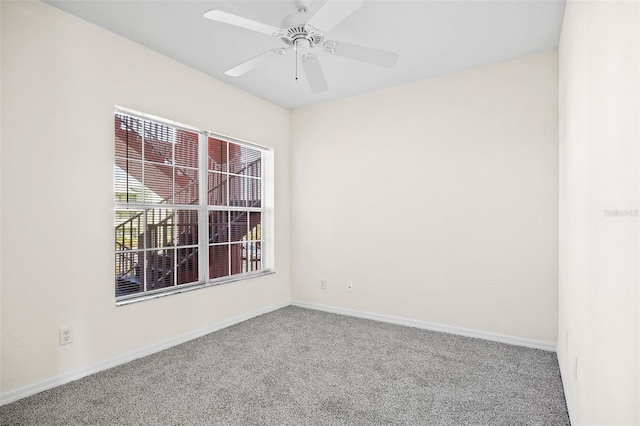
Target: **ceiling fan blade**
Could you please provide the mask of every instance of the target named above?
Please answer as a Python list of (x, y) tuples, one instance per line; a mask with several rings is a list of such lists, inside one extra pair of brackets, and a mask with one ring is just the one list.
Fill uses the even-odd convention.
[(265, 63), (270, 61), (277, 57), (285, 54), (287, 49), (283, 48), (275, 48), (262, 53), (230, 69), (225, 72), (225, 74), (233, 77), (237, 77), (246, 73)]
[(364, 0), (355, 0), (351, 1), (339, 0), (328, 0), (313, 16), (306, 25), (311, 27), (316, 30), (323, 33), (327, 32), (363, 5)]
[(214, 9), (208, 11), (203, 14), (203, 17), (215, 21), (237, 26), (269, 35), (274, 35), (280, 31), (280, 29), (269, 25), (236, 15), (231, 14), (223, 11)]
[(306, 78), (313, 93), (320, 93), (328, 90), (328, 86), (318, 59), (316, 55), (312, 54), (304, 54), (301, 58), (302, 67), (304, 71)]
[(395, 66), (399, 58), (397, 53), (387, 51), (343, 42), (332, 41), (328, 41), (323, 44), (325, 51), (334, 55), (358, 60), (382, 66), (389, 67), (389, 68)]

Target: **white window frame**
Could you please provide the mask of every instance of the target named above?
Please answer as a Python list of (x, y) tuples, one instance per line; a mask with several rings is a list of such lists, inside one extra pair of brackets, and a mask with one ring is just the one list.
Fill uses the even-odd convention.
[[(144, 210), (158, 208), (169, 209), (198, 210), (198, 282), (184, 284), (175, 284), (171, 287), (144, 291), (128, 295), (116, 296), (116, 305), (124, 305), (208, 287), (252, 278), (273, 273), (272, 262), (273, 239), (270, 233), (272, 221), (271, 213), (273, 209), (269, 207), (270, 198), (273, 194), (272, 166), (273, 162), (273, 149), (264, 146), (180, 123), (153, 115), (118, 106), (116, 106), (114, 114), (126, 115), (137, 119), (149, 121), (198, 134), (198, 158), (199, 202), (197, 206), (188, 207), (178, 204), (131, 203), (114, 201), (114, 211), (126, 209), (139, 209)], [(210, 137), (232, 144), (260, 151), (262, 165), (260, 178), (261, 200), (261, 207), (236, 207), (228, 205), (224, 206), (216, 206), (208, 205), (208, 141)], [(261, 216), (260, 229), (261, 270), (232, 274), (229, 264), (229, 275), (209, 280), (209, 211), (229, 211), (259, 212)], [(237, 176), (227, 169), (226, 176)], [(227, 145), (227, 162), (229, 159), (229, 145)], [(227, 242), (229, 246), (233, 243)]]

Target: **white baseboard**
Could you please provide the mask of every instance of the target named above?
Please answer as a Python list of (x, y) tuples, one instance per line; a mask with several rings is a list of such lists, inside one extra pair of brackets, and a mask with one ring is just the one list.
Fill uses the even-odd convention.
[(169, 348), (225, 328), (258, 316), (267, 313), (289, 306), (290, 302), (284, 302), (253, 311), (245, 314), (230, 318), (186, 334), (169, 339), (162, 342), (115, 357), (81, 369), (47, 379), (19, 388), (0, 394), (0, 406), (70, 382), (84, 377), (134, 360)]
[(423, 329), (476, 338), (503, 343), (537, 349), (556, 352), (556, 342), (550, 341), (544, 341), (505, 335), (447, 325), (387, 315), (349, 309), (294, 300), (290, 303), (295, 306), (324, 311), (339, 314), (373, 320), (407, 326)]

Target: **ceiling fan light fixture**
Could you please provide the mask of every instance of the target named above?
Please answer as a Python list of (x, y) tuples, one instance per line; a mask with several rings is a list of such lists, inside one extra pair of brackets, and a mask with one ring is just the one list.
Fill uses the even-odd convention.
[(305, 24), (311, 19), (312, 15), (303, 10), (298, 11), (293, 13), (286, 16), (281, 22), (280, 27), (283, 28), (287, 28), (300, 26), (304, 27)]
[(295, 41), (295, 48), (301, 48), (308, 49), (312, 47), (312, 45), (311, 41), (305, 38), (300, 38)]

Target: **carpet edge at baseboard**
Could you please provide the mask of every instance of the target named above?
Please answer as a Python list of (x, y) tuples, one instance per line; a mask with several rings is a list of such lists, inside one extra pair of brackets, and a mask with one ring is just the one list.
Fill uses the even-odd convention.
[(327, 305), (313, 303), (296, 300), (292, 300), (291, 305), (328, 312), (367, 319), (413, 327), (427, 330), (459, 335), (502, 343), (554, 352), (556, 352), (556, 342), (525, 338), (459, 327), (388, 315), (356, 310)]

